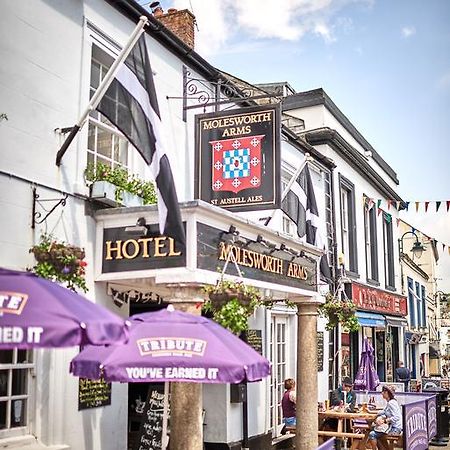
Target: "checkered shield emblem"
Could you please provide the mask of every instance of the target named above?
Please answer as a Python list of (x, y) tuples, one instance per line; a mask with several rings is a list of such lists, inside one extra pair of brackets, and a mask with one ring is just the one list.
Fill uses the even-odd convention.
[(230, 191), (236, 194), (241, 190), (260, 187), (261, 183), (261, 145), (264, 135), (257, 135), (233, 139), (210, 141), (213, 155), (212, 160), (212, 187), (213, 191)]

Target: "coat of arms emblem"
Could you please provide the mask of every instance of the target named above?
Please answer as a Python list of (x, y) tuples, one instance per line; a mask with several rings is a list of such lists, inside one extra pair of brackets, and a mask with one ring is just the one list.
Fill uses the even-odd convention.
[(212, 160), (212, 187), (213, 191), (230, 191), (236, 194), (241, 190), (260, 187), (261, 183), (261, 145), (264, 135), (257, 135), (231, 139), (210, 141), (213, 155)]

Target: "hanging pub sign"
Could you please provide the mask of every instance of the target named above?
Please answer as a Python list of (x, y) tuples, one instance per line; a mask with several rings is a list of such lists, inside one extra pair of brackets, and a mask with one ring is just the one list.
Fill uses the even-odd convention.
[(397, 294), (366, 286), (353, 282), (350, 284), (346, 284), (345, 288), (347, 296), (352, 299), (358, 309), (373, 311), (380, 313), (384, 313), (396, 315), (407, 316), (407, 301), (406, 297)]
[(279, 208), (280, 200), (280, 113), (278, 104), (260, 106), (206, 114), (196, 116), (196, 153), (195, 176), (195, 197), (214, 205), (234, 211), (244, 211)]

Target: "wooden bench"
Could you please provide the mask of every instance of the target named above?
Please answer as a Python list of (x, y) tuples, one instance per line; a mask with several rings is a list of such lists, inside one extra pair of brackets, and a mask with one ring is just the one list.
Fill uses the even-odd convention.
[(365, 438), (365, 434), (359, 433), (348, 432), (326, 431), (318, 431), (319, 438), (320, 437), (334, 437), (338, 439), (351, 439), (352, 441), (351, 450), (359, 448), (360, 441), (361, 441)]
[(386, 439), (388, 447), (389, 450), (393, 450), (395, 448), (403, 448), (403, 435), (388, 435), (390, 434), (386, 435)]

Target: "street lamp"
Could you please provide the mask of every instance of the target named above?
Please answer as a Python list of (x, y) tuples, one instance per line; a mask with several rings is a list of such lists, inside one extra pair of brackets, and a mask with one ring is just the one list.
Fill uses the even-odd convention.
[(421, 242), (420, 242), (417, 234), (413, 231), (406, 231), (399, 240), (399, 247), (400, 255), (404, 254), (403, 249), (403, 239), (405, 235), (410, 234), (414, 235), (416, 239), (411, 250), (411, 251), (415, 257), (420, 258), (425, 248)]

